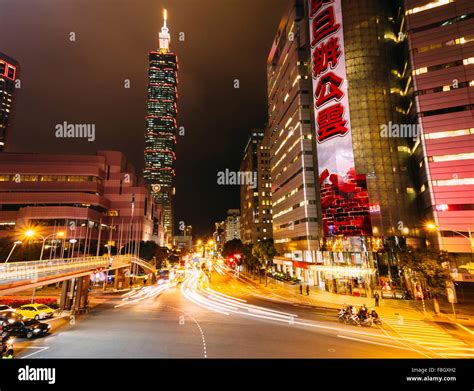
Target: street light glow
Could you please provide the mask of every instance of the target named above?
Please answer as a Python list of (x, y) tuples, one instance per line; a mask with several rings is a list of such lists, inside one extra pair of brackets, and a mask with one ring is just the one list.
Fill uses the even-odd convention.
[(35, 235), (35, 231), (31, 229), (27, 229), (29, 230), (25, 231), (25, 236), (28, 237), (33, 237)]

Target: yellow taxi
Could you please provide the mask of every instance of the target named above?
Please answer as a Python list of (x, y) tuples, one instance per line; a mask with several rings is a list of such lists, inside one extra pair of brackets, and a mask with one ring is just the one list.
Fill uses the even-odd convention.
[(27, 304), (20, 307), (16, 312), (16, 313), (21, 315), (26, 318), (39, 320), (38, 319), (50, 318), (54, 315), (54, 310), (47, 306), (43, 304)]

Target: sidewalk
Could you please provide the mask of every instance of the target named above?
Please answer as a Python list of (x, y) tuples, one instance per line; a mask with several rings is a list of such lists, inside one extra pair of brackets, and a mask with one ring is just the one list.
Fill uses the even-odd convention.
[(246, 273), (241, 272), (239, 276), (256, 285), (262, 290), (268, 292), (299, 304), (335, 309), (341, 308), (343, 304), (350, 304), (358, 306), (365, 304), (368, 308), (374, 307), (381, 317), (397, 317), (402, 316), (408, 319), (467, 324), (468, 325), (474, 325), (474, 308), (466, 308), (469, 306), (463, 306), (464, 311), (459, 313), (455, 320), (453, 314), (446, 311), (446, 303), (441, 303), (442, 314), (435, 316), (433, 308), (433, 304), (431, 300), (425, 300), (426, 317), (424, 313), (421, 301), (410, 300), (380, 299), (379, 303), (379, 307), (375, 307), (375, 300), (371, 298), (340, 295), (324, 291), (315, 287), (311, 287), (309, 297), (306, 293), (306, 285), (303, 286), (303, 294), (300, 294), (299, 285), (280, 281), (268, 277), (268, 286), (265, 287), (264, 277), (261, 283), (256, 279)]

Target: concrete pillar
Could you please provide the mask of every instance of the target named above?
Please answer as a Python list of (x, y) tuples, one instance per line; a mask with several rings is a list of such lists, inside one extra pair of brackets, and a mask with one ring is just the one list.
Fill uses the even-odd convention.
[(76, 279), (72, 279), (64, 281), (63, 280), (62, 284), (60, 300), (59, 308), (61, 311), (66, 310), (71, 310), (73, 304), (75, 287), (76, 283)]
[(115, 272), (114, 285), (114, 289), (117, 290), (128, 289), (130, 286), (129, 275), (130, 277), (130, 270), (125, 268), (120, 268), (122, 269), (117, 269)]

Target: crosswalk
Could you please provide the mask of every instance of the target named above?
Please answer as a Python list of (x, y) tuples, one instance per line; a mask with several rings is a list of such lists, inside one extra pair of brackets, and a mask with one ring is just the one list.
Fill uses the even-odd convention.
[(467, 358), (474, 357), (474, 349), (463, 341), (451, 335), (447, 332), (439, 327), (423, 320), (409, 319), (401, 317), (385, 317), (381, 320), (406, 341), (417, 345), (443, 358)]

